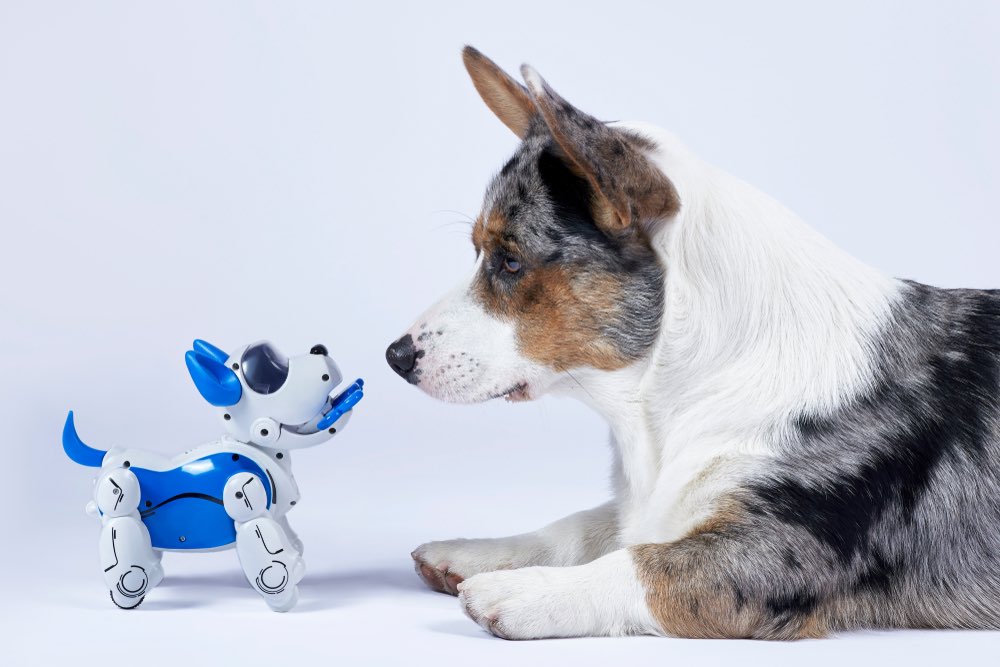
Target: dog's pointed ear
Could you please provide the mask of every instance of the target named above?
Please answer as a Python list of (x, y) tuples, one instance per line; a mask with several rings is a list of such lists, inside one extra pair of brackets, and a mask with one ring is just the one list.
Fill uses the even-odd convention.
[(532, 117), (538, 113), (526, 88), (507, 74), (492, 61), (472, 46), (465, 46), (462, 53), (463, 61), (476, 89), (485, 103), (498, 118), (521, 139), (527, 135)]
[(587, 179), (602, 199), (603, 209), (594, 216), (600, 226), (611, 232), (621, 231), (635, 224), (648, 223), (674, 214), (680, 209), (680, 201), (673, 184), (645, 155), (643, 151), (654, 148), (646, 139), (619, 129), (615, 129), (577, 109), (555, 92), (532, 67), (523, 64), (521, 70), (533, 100), (556, 142), (569, 161), (569, 166), (581, 176)]

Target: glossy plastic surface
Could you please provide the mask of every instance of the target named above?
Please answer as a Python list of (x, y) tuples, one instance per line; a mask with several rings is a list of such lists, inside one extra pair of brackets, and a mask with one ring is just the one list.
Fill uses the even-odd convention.
[(186, 365), (199, 393), (211, 404), (218, 407), (223, 407), (235, 405), (240, 401), (242, 390), (239, 378), (235, 372), (213, 358), (194, 351), (188, 351), (185, 356)]
[(224, 510), (223, 491), (229, 479), (240, 472), (252, 473), (262, 479), (266, 493), (266, 508), (271, 506), (272, 489), (266, 473), (260, 466), (248, 457), (223, 451), (196, 459), (169, 470), (160, 471), (131, 467), (141, 486), (140, 515), (150, 534), (153, 547), (178, 550), (215, 549), (232, 544), (235, 540), (235, 529), (232, 519)]
[(342, 416), (356, 405), (363, 397), (363, 392), (364, 380), (359, 378), (343, 392), (333, 399), (330, 410), (324, 414), (323, 418), (317, 423), (317, 428), (321, 430), (327, 429), (331, 426)]
[(81, 465), (92, 467), (101, 467), (106, 452), (92, 448), (84, 443), (79, 437), (76, 430), (73, 410), (69, 411), (63, 428), (62, 440), (64, 451), (71, 460)]

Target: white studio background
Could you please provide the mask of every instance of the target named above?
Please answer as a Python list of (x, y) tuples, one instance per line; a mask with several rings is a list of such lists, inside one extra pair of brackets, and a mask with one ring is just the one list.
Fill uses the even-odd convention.
[[(470, 42), (512, 72), (528, 60), (570, 101), (603, 119), (644, 119), (671, 129), (697, 152), (779, 198), (839, 244), (886, 272), (944, 286), (1000, 287), (997, 185), (1000, 181), (1000, 2), (508, 2), (504, 3), (0, 2), (0, 6), (0, 312), (3, 317), (0, 398), (7, 503), (0, 547), (5, 588), (0, 629), (0, 663), (105, 662), (107, 641), (145, 664), (270, 664), (279, 659), (357, 664), (621, 662), (630, 656), (717, 663), (790, 661), (832, 664), (883, 657), (918, 664), (996, 656), (1000, 638), (994, 633), (858, 633), (833, 641), (780, 645), (645, 639), (505, 643), (490, 639), (462, 616), (454, 599), (422, 591), (410, 568), (409, 549), (429, 539), (501, 535), (525, 530), (606, 499), (606, 428), (579, 404), (551, 399), (528, 405), (455, 406), (435, 403), (391, 374), (382, 351), (428, 305), (472, 268), (466, 216), (475, 216), (487, 179), (515, 147), (515, 139), (481, 104), (460, 64), (459, 48)], [(212, 412), (191, 385), (181, 357), (195, 336), (227, 348), (265, 337), (292, 353), (323, 341), (348, 377), (363, 376), (369, 384), (349, 430), (328, 445), (294, 455), (305, 502), (290, 517), (308, 546), (302, 605), (286, 617), (273, 616), (243, 583), (233, 553), (165, 558), (169, 582), (133, 614), (119, 613), (105, 598), (96, 557), (97, 522), (83, 514), (93, 472), (67, 462), (58, 441), (66, 410), (74, 407), (81, 436), (97, 447), (126, 444), (175, 453), (218, 435)]]

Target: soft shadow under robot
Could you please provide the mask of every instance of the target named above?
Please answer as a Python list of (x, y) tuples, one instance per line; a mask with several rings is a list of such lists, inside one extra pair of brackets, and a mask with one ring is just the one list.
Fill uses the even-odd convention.
[(341, 373), (322, 345), (313, 346), (310, 353), (287, 358), (267, 341), (241, 347), (231, 355), (204, 341), (196, 340), (184, 360), (200, 394), (218, 409), (226, 434), (220, 438), (172, 458), (136, 449), (113, 448), (106, 452), (89, 447), (76, 434), (73, 412), (68, 414), (63, 433), (63, 447), (69, 458), (82, 465), (102, 468), (95, 481), (94, 499), (86, 508), (102, 520), (99, 551), (105, 580), (114, 604), (125, 609), (136, 608), (163, 578), (162, 551), (213, 551), (235, 546), (247, 580), (274, 611), (289, 611), (299, 599), (297, 585), (304, 573), (303, 546), (285, 516), (301, 497), (291, 470), (290, 450), (321, 444), (342, 430), (349, 420), (353, 406), (363, 397), (363, 382), (360, 378), (334, 397), (329, 395), (342, 381)]

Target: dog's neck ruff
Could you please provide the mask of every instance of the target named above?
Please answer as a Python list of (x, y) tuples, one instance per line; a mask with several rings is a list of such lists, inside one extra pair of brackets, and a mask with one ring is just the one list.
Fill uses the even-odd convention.
[(902, 285), (847, 255), (774, 200), (737, 179), (696, 159), (666, 133), (645, 125), (629, 124), (630, 128), (653, 139), (661, 149), (651, 157), (675, 185), (682, 201), (680, 214), (655, 226), (653, 244), (666, 269), (666, 307), (659, 337), (650, 358), (615, 373), (573, 371), (582, 386), (577, 395), (609, 419), (619, 456), (619, 492), (642, 503), (676, 485), (657, 483), (659, 479), (689, 470), (694, 474), (722, 453), (766, 456), (776, 452), (792, 419), (801, 415), (825, 415), (871, 386), (877, 361), (875, 341), (888, 322)]

